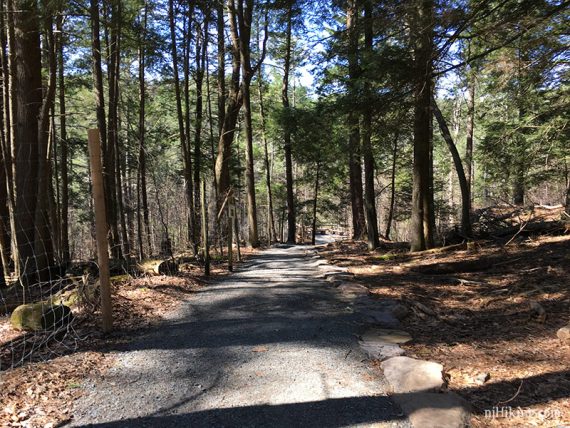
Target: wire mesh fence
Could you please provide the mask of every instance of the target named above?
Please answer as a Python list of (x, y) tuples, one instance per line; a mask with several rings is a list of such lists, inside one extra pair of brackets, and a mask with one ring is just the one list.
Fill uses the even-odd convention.
[[(153, 175), (153, 187), (156, 193), (155, 206), (151, 205), (154, 222), (150, 222), (148, 245), (136, 251), (137, 245), (131, 245), (133, 251), (114, 258), (116, 247), (124, 248), (124, 243), (120, 239), (114, 242), (112, 227), (108, 218), (109, 190), (106, 186), (103, 151), (101, 147), (101, 135), (98, 129), (89, 130), (87, 165), (89, 173), (86, 184), (89, 192), (86, 205), (91, 215), (82, 222), (89, 226), (88, 239), (82, 246), (81, 234), (73, 235), (70, 228), (64, 235), (61, 230), (62, 206), (54, 188), (48, 189), (46, 209), (42, 211), (42, 205), (37, 202), (32, 209), (18, 210), (8, 197), (0, 202), (8, 208), (4, 238), (0, 243), (2, 282), (0, 286), (0, 371), (16, 367), (31, 361), (39, 361), (74, 352), (97, 331), (109, 332), (112, 326), (111, 277), (120, 278), (142, 275), (171, 275), (177, 273), (180, 263), (190, 263), (195, 266), (201, 266), (209, 275), (209, 259), (208, 242), (211, 236), (217, 236), (216, 227), (208, 228), (209, 211), (216, 208), (208, 204), (208, 186), (202, 181), (197, 225), (201, 228), (198, 242), (194, 245), (179, 236), (188, 237), (188, 231), (178, 226), (181, 217), (186, 222), (185, 215), (170, 215), (172, 209), (180, 210), (186, 205), (179, 201), (171, 207), (165, 185), (160, 185), (157, 177)], [(146, 232), (143, 227), (128, 229), (128, 240), (135, 241)], [(28, 221), (14, 221), (16, 212), (29, 217)], [(69, 249), (61, 247), (66, 233)], [(17, 188), (15, 183), (5, 182), (7, 189)], [(56, 181), (57, 175), (52, 175), (49, 181)], [(179, 235), (172, 233), (172, 229), (178, 229)]]
[[(47, 165), (37, 166), (43, 161), (30, 162), (16, 161), (13, 175), (9, 175), (4, 157), (4, 187), (6, 196), (0, 204), (7, 209), (8, 226), (3, 228), (3, 238), (0, 243), (2, 276), (0, 291), (0, 371), (18, 366), (27, 361), (47, 358), (74, 351), (83, 337), (76, 328), (82, 319), (92, 319), (100, 309), (101, 278), (108, 277), (108, 266), (100, 266), (93, 260), (80, 261), (71, 259), (68, 249), (62, 248), (61, 229), (61, 209), (57, 207), (52, 187), (42, 185), (42, 181), (51, 182), (52, 176)], [(33, 156), (18, 144), (12, 158), (18, 159), (24, 153), (26, 159)], [(36, 173), (29, 169), (22, 169), (22, 162), (31, 168), (38, 167)], [(106, 232), (102, 231), (104, 244), (107, 245)], [(93, 156), (94, 160), (100, 159), (98, 173), (101, 174), (100, 158)], [(97, 135), (96, 154), (100, 154)], [(100, 226), (106, 229), (105, 218)]]

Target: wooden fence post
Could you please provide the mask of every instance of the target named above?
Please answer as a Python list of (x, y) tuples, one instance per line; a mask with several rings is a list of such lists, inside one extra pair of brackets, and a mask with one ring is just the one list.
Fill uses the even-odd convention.
[(102, 328), (104, 332), (110, 332), (112, 329), (112, 308), (110, 284), (109, 258), (108, 249), (108, 227), (106, 215), (101, 156), (100, 141), (100, 134), (98, 129), (88, 129), (88, 138), (91, 170), (92, 186), (95, 215), (96, 239), (98, 258), (101, 300)]

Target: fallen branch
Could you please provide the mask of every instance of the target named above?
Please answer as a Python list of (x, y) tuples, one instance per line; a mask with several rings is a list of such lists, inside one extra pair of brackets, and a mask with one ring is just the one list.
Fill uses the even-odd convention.
[(509, 245), (524, 229), (527, 226), (528, 222), (523, 222), (520, 227), (519, 229), (505, 245), (505, 247)]
[(523, 379), (522, 378), (519, 386), (514, 396), (513, 396), (509, 399), (505, 401), (502, 401), (498, 402), (496, 406), (503, 405), (508, 403), (512, 401), (520, 394), (522, 387), (523, 383)]
[(451, 277), (450, 276), (449, 281), (453, 282), (457, 282), (462, 285), (466, 285), (485, 286), (489, 286), (490, 284), (485, 282), (469, 280), (461, 278)]

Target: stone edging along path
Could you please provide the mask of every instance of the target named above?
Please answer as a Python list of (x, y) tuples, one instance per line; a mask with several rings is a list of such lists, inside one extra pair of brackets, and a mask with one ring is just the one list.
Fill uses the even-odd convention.
[(405, 356), (405, 352), (399, 345), (413, 340), (409, 333), (401, 330), (400, 319), (407, 315), (407, 308), (394, 300), (384, 300), (374, 299), (367, 288), (352, 281), (354, 276), (344, 267), (332, 266), (315, 251), (307, 251), (307, 255), (314, 259), (323, 272), (322, 277), (338, 290), (350, 310), (361, 313), (363, 321), (363, 330), (359, 337), (359, 346), (371, 359), (380, 360), (384, 375), (392, 391), (392, 398), (401, 408), (415, 428), (430, 428), (443, 427), (448, 428), (468, 426), (470, 417), (469, 404), (456, 394), (445, 390), (446, 385), (443, 376), (443, 366), (435, 362), (420, 360)]

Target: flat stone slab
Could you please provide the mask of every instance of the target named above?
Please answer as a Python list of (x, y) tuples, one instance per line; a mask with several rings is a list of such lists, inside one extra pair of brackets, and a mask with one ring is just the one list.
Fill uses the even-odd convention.
[(362, 336), (362, 341), (366, 343), (389, 344), (401, 344), (406, 343), (412, 340), (412, 337), (406, 332), (401, 330), (389, 329), (374, 327), (365, 331)]
[(364, 286), (354, 283), (344, 283), (339, 286), (338, 285), (338, 290), (343, 294), (354, 294), (367, 295), (369, 292), (368, 288)]
[(470, 413), (466, 402), (460, 397), (453, 393), (427, 393), (414, 393), (395, 395), (394, 399), (408, 416), (411, 423), (414, 428), (461, 428), (469, 426)]
[(403, 356), (399, 356), (386, 360), (381, 364), (384, 374), (390, 385), (395, 393), (424, 392), (439, 391), (444, 384), (442, 373), (443, 369), (442, 365), (434, 362), (419, 360)]
[(561, 341), (570, 343), (570, 325), (569, 325), (559, 329), (557, 332), (557, 336)]
[(397, 345), (393, 344), (380, 343), (376, 343), (366, 342), (360, 341), (359, 344), (362, 350), (367, 354), (369, 358), (376, 359), (382, 361), (394, 357), (403, 355), (405, 351)]

